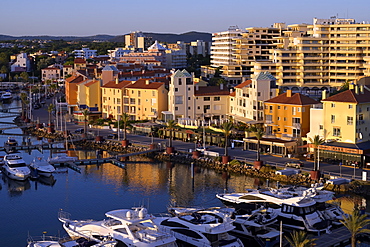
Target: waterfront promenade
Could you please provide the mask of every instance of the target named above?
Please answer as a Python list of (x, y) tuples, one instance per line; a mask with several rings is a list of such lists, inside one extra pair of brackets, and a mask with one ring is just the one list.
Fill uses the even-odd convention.
[[(320, 170), (326, 174), (335, 177), (343, 177), (351, 179), (354, 178), (359, 180), (363, 178), (363, 172), (364, 170), (367, 174), (368, 179), (370, 179), (370, 170), (364, 169), (359, 169), (354, 167), (333, 165), (320, 162)], [(147, 136), (131, 134), (127, 134), (127, 138), (132, 144), (137, 145), (149, 146), (152, 142), (156, 144), (160, 144), (162, 147), (167, 144), (168, 140), (155, 137), (154, 138)], [(256, 151), (248, 151), (242, 150), (242, 147), (229, 148), (228, 151), (232, 159), (237, 159), (241, 161), (252, 163), (256, 158)], [(267, 164), (280, 167), (283, 167), (286, 162), (292, 161), (292, 158), (285, 157), (261, 154), (261, 159)], [(32, 111), (33, 119), (38, 121), (41, 123), (48, 123), (49, 115), (47, 109), (48, 105), (53, 102), (52, 99), (47, 99), (46, 103), (42, 108)], [(191, 142), (185, 142), (177, 140), (173, 140), (173, 145), (177, 151), (186, 152), (195, 149), (195, 143)], [(110, 129), (97, 129), (88, 127), (87, 132), (95, 135), (99, 135), (105, 138), (110, 134), (115, 132)], [(70, 133), (77, 135), (73, 132), (77, 129), (83, 128), (83, 125), (78, 125), (72, 122), (68, 122), (64, 125)], [(304, 163), (303, 171), (309, 171), (313, 169), (313, 161), (300, 160)], [(211, 151), (219, 153), (220, 156), (224, 154), (224, 147), (210, 146), (207, 148)], [(53, 116), (51, 121), (55, 121), (55, 116)], [(122, 139), (123, 134), (121, 134)]]

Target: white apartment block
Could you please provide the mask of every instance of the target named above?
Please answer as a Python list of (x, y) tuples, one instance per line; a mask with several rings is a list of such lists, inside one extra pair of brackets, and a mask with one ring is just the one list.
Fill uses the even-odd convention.
[(210, 54), (210, 43), (202, 40), (198, 40), (196, 41), (190, 42), (189, 49), (189, 53), (193, 55), (203, 55), (204, 57)]
[(27, 53), (21, 53), (17, 55), (16, 60), (10, 67), (11, 67), (11, 72), (30, 72), (31, 70), (31, 62), (29, 58), (28, 57)]
[[(242, 82), (240, 75), (236, 76), (233, 72), (236, 70), (237, 64), (234, 60), (234, 51), (236, 42), (235, 40), (240, 37), (243, 32), (242, 30), (237, 28), (236, 26), (233, 26), (228, 29), (229, 30), (224, 32), (214, 33), (212, 35), (211, 60), (211, 68), (215, 69), (221, 66), (222, 76), (232, 84), (238, 84)], [(207, 77), (213, 77), (211, 75)]]
[(97, 55), (97, 50), (91, 50), (88, 48), (83, 48), (80, 50), (74, 50), (73, 52), (75, 55), (75, 57), (80, 58), (88, 59), (89, 58), (96, 57)]
[(129, 53), (134, 51), (132, 50), (130, 50), (122, 48), (117, 48), (113, 50), (108, 50), (108, 54), (110, 58), (110, 59), (114, 59), (123, 57), (124, 55)]
[(185, 70), (177, 70), (171, 75), (171, 79), (169, 87), (168, 98), (168, 110), (174, 117), (174, 119), (184, 118), (191, 119), (195, 119), (195, 104), (193, 79), (192, 75)]
[(248, 123), (262, 122), (264, 119), (263, 110), (264, 112), (264, 104), (263, 102), (277, 96), (277, 90), (276, 79), (268, 72), (261, 72), (254, 76), (251, 80), (247, 80), (235, 87), (235, 92), (230, 97), (230, 106), (229, 115), (236, 119), (236, 120)]

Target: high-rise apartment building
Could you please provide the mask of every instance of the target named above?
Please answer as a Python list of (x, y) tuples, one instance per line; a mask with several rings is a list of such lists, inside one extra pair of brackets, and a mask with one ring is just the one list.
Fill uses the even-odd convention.
[[(354, 19), (346, 19), (333, 17), (328, 19), (313, 19), (313, 24), (297, 24), (285, 26), (284, 24), (275, 24), (270, 28), (247, 28), (245, 32), (241, 32), (229, 41), (227, 49), (223, 48), (226, 44), (214, 39), (212, 45), (211, 67), (215, 68), (222, 65), (222, 76), (232, 84), (240, 79), (244, 80), (259, 72), (268, 71), (277, 78), (277, 84), (285, 90), (289, 89), (306, 94), (314, 94), (321, 95), (320, 91), (325, 90), (329, 91), (339, 87), (346, 81), (353, 81), (370, 74), (370, 23), (356, 23)], [(224, 54), (225, 59), (220, 63), (219, 55), (213, 52), (223, 49), (229, 52)]]
[(143, 51), (147, 49), (152, 43), (152, 38), (150, 37), (145, 36), (141, 31), (135, 31), (137, 32), (132, 32), (129, 34), (125, 35), (125, 47), (131, 49), (139, 49)]

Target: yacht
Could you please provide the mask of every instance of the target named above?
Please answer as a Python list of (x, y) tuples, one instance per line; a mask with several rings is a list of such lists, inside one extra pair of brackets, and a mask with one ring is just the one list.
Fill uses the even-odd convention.
[(41, 236), (39, 237), (28, 237), (27, 242), (28, 243), (27, 247), (82, 247), (80, 246), (89, 247), (112, 247), (116, 246), (116, 241), (110, 240), (111, 239), (104, 240), (100, 240), (88, 237), (82, 237), (73, 239), (71, 238), (60, 238), (52, 236)]
[(240, 239), (230, 235), (228, 232), (234, 229), (233, 220), (230, 214), (223, 212), (216, 208), (207, 209), (185, 208), (169, 208), (169, 212), (174, 216), (164, 216), (155, 218), (154, 221), (165, 231), (174, 235), (177, 239), (180, 246), (197, 246), (212, 247), (216, 246), (221, 247), (233, 247), (244, 246)]
[(83, 232), (90, 232), (92, 236), (99, 239), (108, 236), (110, 236), (118, 242), (118, 245), (128, 246), (147, 247), (157, 246), (166, 247), (175, 247), (177, 246), (175, 237), (160, 230), (158, 226), (153, 221), (154, 217), (148, 214), (146, 208), (142, 207), (135, 207), (131, 209), (122, 209), (110, 211), (105, 214), (108, 219), (98, 221), (90, 220), (70, 220), (68, 213), (61, 211), (58, 218), (63, 223), (63, 227), (71, 237), (80, 237)]
[(1, 96), (1, 100), (4, 102), (6, 102), (11, 101), (13, 97), (11, 92), (4, 92)]
[(43, 176), (50, 177), (55, 170), (54, 166), (53, 166), (47, 161), (42, 157), (37, 157), (33, 159), (33, 160), (30, 164), (30, 168), (36, 171), (37, 173), (38, 174)]
[(282, 190), (271, 188), (267, 189), (251, 190), (245, 193), (217, 194), (216, 197), (221, 200), (224, 204), (232, 206), (238, 210), (249, 211), (254, 207), (259, 207), (263, 206), (267, 208), (274, 208), (278, 214), (278, 219), (282, 221), (284, 226), (316, 233), (325, 232), (330, 233), (330, 229), (332, 225), (332, 221), (324, 216), (323, 213), (318, 210), (317, 203), (314, 198), (316, 194), (313, 194), (314, 190), (306, 190), (301, 193), (295, 192), (288, 190)]
[[(233, 223), (235, 227), (234, 229), (230, 231), (230, 234), (239, 238), (244, 242), (250, 243), (254, 246), (258, 246), (262, 247), (269, 246), (274, 246), (279, 243), (280, 232), (271, 226), (277, 223), (278, 219), (278, 215), (275, 209), (261, 207), (260, 209), (255, 210), (250, 214), (238, 215), (234, 215), (235, 219)], [(220, 210), (227, 210), (231, 211), (235, 214), (235, 210), (231, 208), (223, 208)]]
[(19, 180), (25, 180), (29, 177), (31, 172), (29, 168), (21, 157), (15, 154), (9, 154), (4, 156), (4, 163), (2, 167), (3, 171), (3, 173), (7, 176), (12, 179)]
[(64, 163), (73, 162), (78, 160), (78, 158), (76, 157), (67, 156), (66, 154), (59, 154), (51, 158), (50, 156), (47, 161), (51, 164), (55, 164)]

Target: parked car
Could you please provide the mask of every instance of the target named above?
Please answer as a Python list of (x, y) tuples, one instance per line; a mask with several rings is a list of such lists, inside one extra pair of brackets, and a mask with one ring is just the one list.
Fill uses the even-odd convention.
[(79, 128), (74, 131), (74, 132), (78, 134), (83, 134), (84, 133), (84, 129), (83, 128)]
[(300, 168), (304, 166), (304, 164), (302, 162), (298, 161), (293, 161), (291, 162), (287, 162), (285, 163), (285, 167), (291, 167), (299, 169)]

